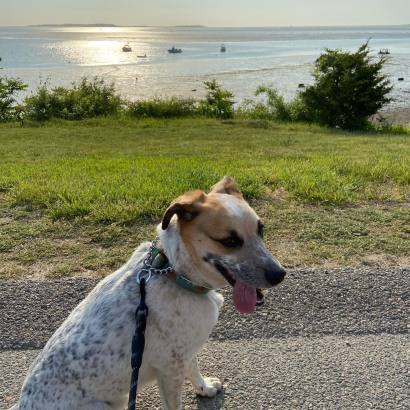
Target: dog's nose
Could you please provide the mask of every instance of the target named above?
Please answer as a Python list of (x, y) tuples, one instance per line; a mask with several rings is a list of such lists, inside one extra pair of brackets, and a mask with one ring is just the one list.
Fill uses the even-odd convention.
[(265, 269), (265, 277), (269, 284), (273, 286), (278, 284), (282, 282), (286, 275), (286, 271), (280, 266), (276, 266), (273, 268)]

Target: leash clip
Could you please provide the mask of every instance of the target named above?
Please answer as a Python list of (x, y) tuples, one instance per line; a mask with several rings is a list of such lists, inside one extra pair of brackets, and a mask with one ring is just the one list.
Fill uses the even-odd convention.
[(145, 284), (148, 283), (152, 276), (151, 269), (147, 269), (143, 268), (138, 272), (136, 280), (138, 285), (142, 284), (141, 283), (142, 278), (143, 279), (145, 280)]

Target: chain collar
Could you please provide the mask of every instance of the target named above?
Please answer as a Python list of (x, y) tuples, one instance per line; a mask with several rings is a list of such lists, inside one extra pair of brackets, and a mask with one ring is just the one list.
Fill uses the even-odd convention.
[[(146, 284), (150, 280), (153, 274), (164, 275), (174, 272), (174, 269), (170, 266), (168, 261), (163, 253), (161, 253), (157, 246), (158, 240), (158, 236), (151, 244), (149, 249), (143, 262), (143, 268), (138, 272), (137, 277), (137, 281), (138, 285), (144, 277)], [(157, 256), (161, 255), (164, 259), (164, 262), (166, 262), (167, 267), (155, 267), (155, 265), (162, 266), (158, 264), (155, 264)]]
[(174, 280), (177, 285), (192, 292), (200, 294), (204, 294), (210, 291), (211, 289), (193, 284), (189, 279), (182, 275), (178, 275), (170, 264), (168, 259), (164, 253), (157, 246), (159, 239), (158, 236), (151, 244), (149, 249), (144, 259), (142, 268), (137, 275), (137, 283), (140, 284), (143, 278), (147, 284), (153, 275), (167, 275)]

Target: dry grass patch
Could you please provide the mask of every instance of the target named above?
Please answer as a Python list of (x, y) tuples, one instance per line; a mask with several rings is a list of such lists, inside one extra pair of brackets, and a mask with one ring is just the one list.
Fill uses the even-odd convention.
[[(251, 201), (266, 224), (266, 240), (269, 248), (287, 268), (358, 266), (362, 265), (379, 266), (410, 266), (410, 214), (407, 207), (400, 204), (386, 206), (374, 204), (363, 207), (332, 207), (310, 206), (266, 199)], [(0, 278), (50, 278), (74, 276), (89, 276), (102, 277), (112, 272), (123, 264), (140, 243), (154, 238), (156, 221), (148, 220), (132, 224), (100, 224), (81, 218), (69, 221), (62, 220), (52, 221), (46, 215), (15, 208), (2, 210), (2, 219), (7, 218), (7, 224), (0, 224)]]

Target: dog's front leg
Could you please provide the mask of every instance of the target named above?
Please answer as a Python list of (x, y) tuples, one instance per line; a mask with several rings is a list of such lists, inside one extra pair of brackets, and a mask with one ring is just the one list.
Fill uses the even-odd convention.
[(221, 390), (222, 384), (218, 378), (212, 377), (203, 377), (200, 372), (196, 355), (192, 360), (188, 369), (187, 377), (190, 380), (194, 387), (196, 394), (205, 397), (212, 397), (216, 396), (217, 392)]
[(182, 390), (185, 379), (184, 372), (174, 369), (175, 371), (172, 373), (162, 373), (158, 374), (158, 385), (160, 392), (161, 397), (164, 410), (178, 410), (182, 409)]

